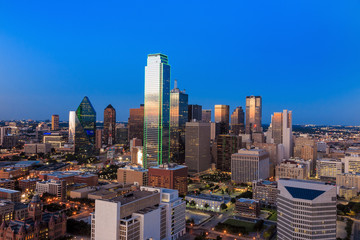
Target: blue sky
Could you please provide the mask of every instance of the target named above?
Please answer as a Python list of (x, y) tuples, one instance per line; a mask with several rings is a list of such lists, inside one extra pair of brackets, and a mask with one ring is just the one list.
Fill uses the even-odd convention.
[(160, 52), (168, 55), (172, 69), (171, 80), (178, 79), (179, 88), (187, 90), (190, 103), (203, 105), (204, 109), (212, 109), (214, 104), (229, 104), (232, 110), (237, 106), (244, 106), (246, 95), (261, 95), (263, 99), (263, 123), (270, 123), (270, 115), (285, 108), (293, 111), (293, 123), (336, 124), (360, 124), (360, 4), (359, 0), (339, 1), (326, 0), (224, 1), (133, 1), (0, 1), (0, 119), (49, 119), (52, 114), (60, 114), (60, 120), (68, 120), (68, 111), (75, 110), (85, 95), (89, 97), (98, 114), (97, 119), (103, 120), (103, 109), (110, 103), (116, 108), (118, 121), (127, 121), (130, 108), (136, 107), (143, 102), (144, 82), (144, 70), (147, 54)]

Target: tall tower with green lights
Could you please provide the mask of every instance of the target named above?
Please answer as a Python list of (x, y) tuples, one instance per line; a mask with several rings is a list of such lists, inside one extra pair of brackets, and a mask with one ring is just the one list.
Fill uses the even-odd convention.
[(83, 155), (91, 155), (94, 150), (95, 141), (96, 123), (96, 113), (88, 97), (85, 96), (76, 111), (75, 122), (75, 153)]
[(169, 162), (170, 135), (169, 134), (170, 106), (170, 66), (168, 63), (168, 57), (163, 54), (149, 54), (147, 60), (147, 65), (145, 68), (145, 79), (144, 124), (143, 159), (143, 166), (146, 168)]

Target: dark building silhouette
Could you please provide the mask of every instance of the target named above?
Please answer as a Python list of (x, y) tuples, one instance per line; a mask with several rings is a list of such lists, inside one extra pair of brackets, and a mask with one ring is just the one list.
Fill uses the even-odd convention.
[(191, 122), (195, 120), (196, 122), (200, 122), (202, 119), (202, 106), (200, 105), (194, 104), (190, 104), (192, 105), (188, 105), (188, 122)]
[(115, 142), (115, 138), (116, 118), (116, 111), (110, 103), (105, 109), (104, 112), (104, 124), (103, 135), (104, 143), (107, 145), (113, 145)]

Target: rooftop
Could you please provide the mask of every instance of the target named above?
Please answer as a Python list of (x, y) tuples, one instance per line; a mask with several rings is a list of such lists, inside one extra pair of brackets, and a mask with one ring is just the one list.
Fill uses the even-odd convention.
[(4, 188), (0, 188), (0, 192), (13, 193), (20, 193), (20, 191), (10, 189)]
[(176, 170), (186, 168), (188, 167), (184, 165), (179, 165), (172, 163), (168, 163), (170, 164), (162, 164), (157, 166), (149, 167), (150, 168), (155, 169), (170, 170)]
[(242, 203), (246, 203), (251, 204), (258, 203), (258, 201), (253, 199), (241, 198), (236, 201), (238, 201)]
[(112, 199), (108, 200), (112, 202), (118, 202), (122, 204), (120, 205), (124, 205), (140, 199), (148, 197), (152, 195), (159, 194), (159, 192), (145, 191), (136, 191), (129, 193), (122, 196), (116, 197)]
[(222, 202), (226, 202), (228, 200), (224, 198), (225, 197), (214, 195), (202, 194), (194, 195), (190, 194), (186, 196), (186, 197), (202, 199), (207, 200)]

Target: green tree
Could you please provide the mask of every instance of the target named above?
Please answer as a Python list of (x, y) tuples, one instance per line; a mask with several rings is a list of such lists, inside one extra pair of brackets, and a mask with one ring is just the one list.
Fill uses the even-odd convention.
[(196, 204), (194, 200), (191, 200), (190, 202), (190, 206), (195, 206)]
[(226, 210), (227, 209), (227, 205), (224, 203), (223, 202), (220, 206), (221, 211), (222, 210)]
[(207, 203), (206, 202), (204, 206), (205, 208), (206, 209), (207, 209), (211, 206)]

